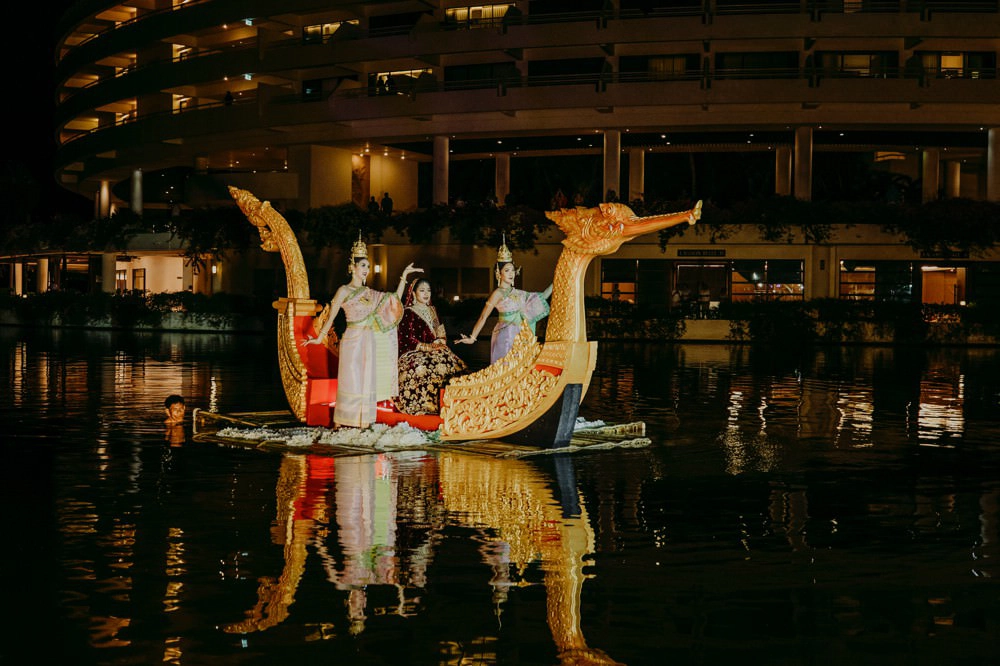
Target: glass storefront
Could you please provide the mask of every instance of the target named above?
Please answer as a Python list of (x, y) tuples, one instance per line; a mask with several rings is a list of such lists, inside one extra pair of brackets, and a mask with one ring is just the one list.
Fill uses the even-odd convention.
[(904, 302), (914, 301), (931, 305), (951, 305), (960, 306), (1000, 300), (1000, 263), (991, 262), (943, 261), (932, 261), (920, 263), (896, 261), (856, 260), (843, 260), (840, 265), (839, 295), (841, 299)]
[(721, 305), (728, 301), (779, 300), (802, 300), (804, 296), (804, 267), (802, 260), (680, 260), (608, 259), (601, 263), (601, 296), (608, 300), (633, 304), (651, 312), (664, 312), (669, 309), (681, 308), (687, 316), (702, 318), (717, 316)]
[(913, 299), (914, 267), (911, 262), (887, 261), (844, 260), (840, 262), (840, 279), (839, 298), (851, 300), (870, 300), (908, 302)]
[(737, 260), (732, 262), (732, 297), (733, 301), (790, 300), (803, 301), (805, 290), (803, 260), (784, 260), (770, 259), (768, 260)]

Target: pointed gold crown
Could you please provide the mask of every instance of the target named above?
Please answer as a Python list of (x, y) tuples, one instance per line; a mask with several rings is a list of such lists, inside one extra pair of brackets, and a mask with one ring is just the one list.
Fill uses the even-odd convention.
[(363, 258), (367, 258), (368, 256), (366, 245), (362, 239), (360, 229), (359, 232), (358, 239), (351, 247), (351, 259)]
[(513, 261), (512, 254), (505, 241), (505, 234), (502, 235), (502, 243), (498, 250), (497, 257), (497, 263), (500, 264), (508, 263)]

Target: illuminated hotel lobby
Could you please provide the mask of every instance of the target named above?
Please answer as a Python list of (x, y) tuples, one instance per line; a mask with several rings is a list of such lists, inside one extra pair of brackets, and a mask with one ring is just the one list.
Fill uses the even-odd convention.
[[(352, 2), (287, 0), (247, 4), (233, 0), (144, 0), (126, 3), (86, 0), (74, 3), (63, 21), (58, 49), (57, 180), (64, 187), (93, 199), (97, 218), (126, 207), (141, 213), (183, 213), (193, 206), (226, 205), (225, 185), (246, 189), (284, 211), (353, 203), (362, 206), (390, 191), (397, 214), (477, 196), (504, 203), (562, 160), (587, 164), (594, 178), (551, 184), (590, 207), (616, 192), (623, 202), (718, 197), (724, 181), (756, 180), (754, 193), (809, 201), (832, 196), (823, 184), (850, 159), (862, 159), (884, 177), (915, 183), (922, 202), (959, 198), (994, 202), (1000, 199), (1000, 90), (997, 83), (998, 2), (814, 1), (745, 2), (726, 0), (646, 1), (548, 0), (480, 5), (448, 1)], [(655, 235), (638, 239), (590, 267), (587, 294), (665, 306), (672, 290), (707, 283), (714, 299), (876, 298), (879, 289), (917, 294), (926, 303), (963, 304), (980, 290), (1000, 288), (996, 254), (927, 256), (876, 225), (837, 224), (823, 243), (799, 234), (775, 242), (746, 227), (717, 242), (705, 225), (694, 227), (661, 247)], [(103, 290), (241, 292), (276, 269), (273, 256), (228, 256), (200, 274), (184, 263), (167, 233), (138, 236), (126, 252), (74, 257), (77, 269), (100, 274)], [(415, 246), (389, 231), (378, 246), (376, 279), (388, 284), (409, 261), (419, 261), (443, 285), (448, 298), (482, 296), (490, 290), (488, 266), (495, 248), (460, 246), (444, 232), (430, 245)], [(560, 249), (558, 232), (543, 232), (526, 262), (524, 287), (542, 289)], [(185, 201), (157, 191), (157, 179), (180, 172), (216, 185), (215, 194)], [(41, 256), (14, 265), (10, 279), (16, 293), (44, 289), (51, 261)], [(315, 272), (316, 290), (327, 294), (336, 286), (340, 271)], [(339, 255), (304, 248), (312, 265), (341, 261)], [(477, 192), (462, 192), (471, 173), (481, 174)]]

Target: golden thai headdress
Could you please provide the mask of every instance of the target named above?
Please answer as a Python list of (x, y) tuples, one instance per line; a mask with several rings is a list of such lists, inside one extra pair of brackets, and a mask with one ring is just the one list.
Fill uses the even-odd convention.
[[(502, 242), (498, 250), (496, 263), (494, 272), (497, 285), (499, 286), (501, 282), (501, 267), (508, 263), (513, 264), (513, 258), (512, 253), (506, 244), (505, 239), (505, 232), (502, 237)], [(520, 267), (515, 266), (516, 273), (520, 274)]]
[(505, 241), (505, 232), (502, 237), (502, 243), (498, 250), (497, 257), (497, 264), (504, 264), (513, 261), (513, 256)]
[(361, 258), (368, 258), (368, 254), (366, 245), (362, 239), (361, 233), (359, 229), (358, 240), (351, 246), (351, 259), (354, 260)]
[(358, 240), (352, 244), (347, 274), (352, 275), (354, 267), (358, 260), (368, 258), (367, 246), (362, 239), (361, 231), (359, 229)]

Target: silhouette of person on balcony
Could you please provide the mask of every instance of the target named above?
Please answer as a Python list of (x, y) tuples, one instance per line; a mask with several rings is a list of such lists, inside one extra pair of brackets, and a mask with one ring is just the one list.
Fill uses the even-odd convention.
[(381, 211), (383, 215), (387, 216), (391, 216), (393, 209), (393, 201), (388, 192), (385, 192), (383, 197), (381, 201)]

